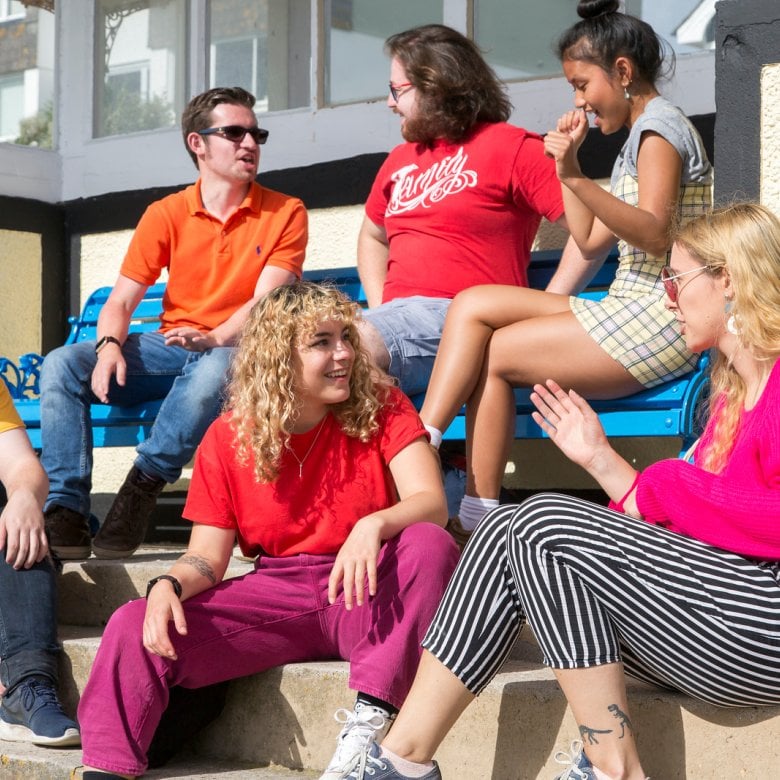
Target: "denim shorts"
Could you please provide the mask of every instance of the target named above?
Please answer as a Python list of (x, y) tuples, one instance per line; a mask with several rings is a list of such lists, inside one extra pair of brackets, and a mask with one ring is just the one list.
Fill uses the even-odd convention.
[(452, 299), (414, 296), (394, 300), (363, 312), (363, 318), (376, 328), (382, 337), (391, 359), (389, 373), (398, 379), (402, 390), (409, 396), (424, 391), (427, 387), (440, 341), (446, 314)]

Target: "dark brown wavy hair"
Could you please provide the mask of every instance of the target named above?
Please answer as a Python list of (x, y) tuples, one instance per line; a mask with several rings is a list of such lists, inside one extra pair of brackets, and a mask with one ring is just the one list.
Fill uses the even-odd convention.
[(432, 24), (414, 28), (391, 36), (385, 43), (386, 52), (403, 65), (409, 81), (417, 91), (417, 116), (406, 122), (404, 135), (407, 140), (429, 145), (439, 137), (456, 143), (463, 140), (478, 122), (499, 122), (508, 120), (513, 110), (504, 85), (484, 59), (476, 44), (457, 31), (444, 25)]

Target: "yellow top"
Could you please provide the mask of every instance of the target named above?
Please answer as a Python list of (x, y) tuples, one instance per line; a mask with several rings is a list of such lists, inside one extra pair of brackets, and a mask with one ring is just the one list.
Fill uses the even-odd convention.
[(7, 387), (2, 379), (0, 379), (0, 433), (16, 428), (24, 427), (22, 422), (15, 408)]

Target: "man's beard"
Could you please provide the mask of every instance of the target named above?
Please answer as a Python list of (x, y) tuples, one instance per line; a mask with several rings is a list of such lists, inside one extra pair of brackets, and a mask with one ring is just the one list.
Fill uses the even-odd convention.
[(414, 143), (431, 144), (437, 137), (429, 123), (424, 117), (417, 116), (412, 118), (407, 118), (403, 124), (401, 130), (403, 138), (408, 142)]

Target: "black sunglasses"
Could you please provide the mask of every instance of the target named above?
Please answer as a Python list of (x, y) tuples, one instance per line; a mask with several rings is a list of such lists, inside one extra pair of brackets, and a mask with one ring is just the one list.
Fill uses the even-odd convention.
[(245, 127), (238, 125), (227, 126), (207, 128), (196, 132), (201, 135), (217, 135), (226, 139), (234, 143), (238, 143), (242, 142), (247, 133), (250, 135), (257, 145), (265, 144), (269, 135), (269, 130), (257, 127)]

